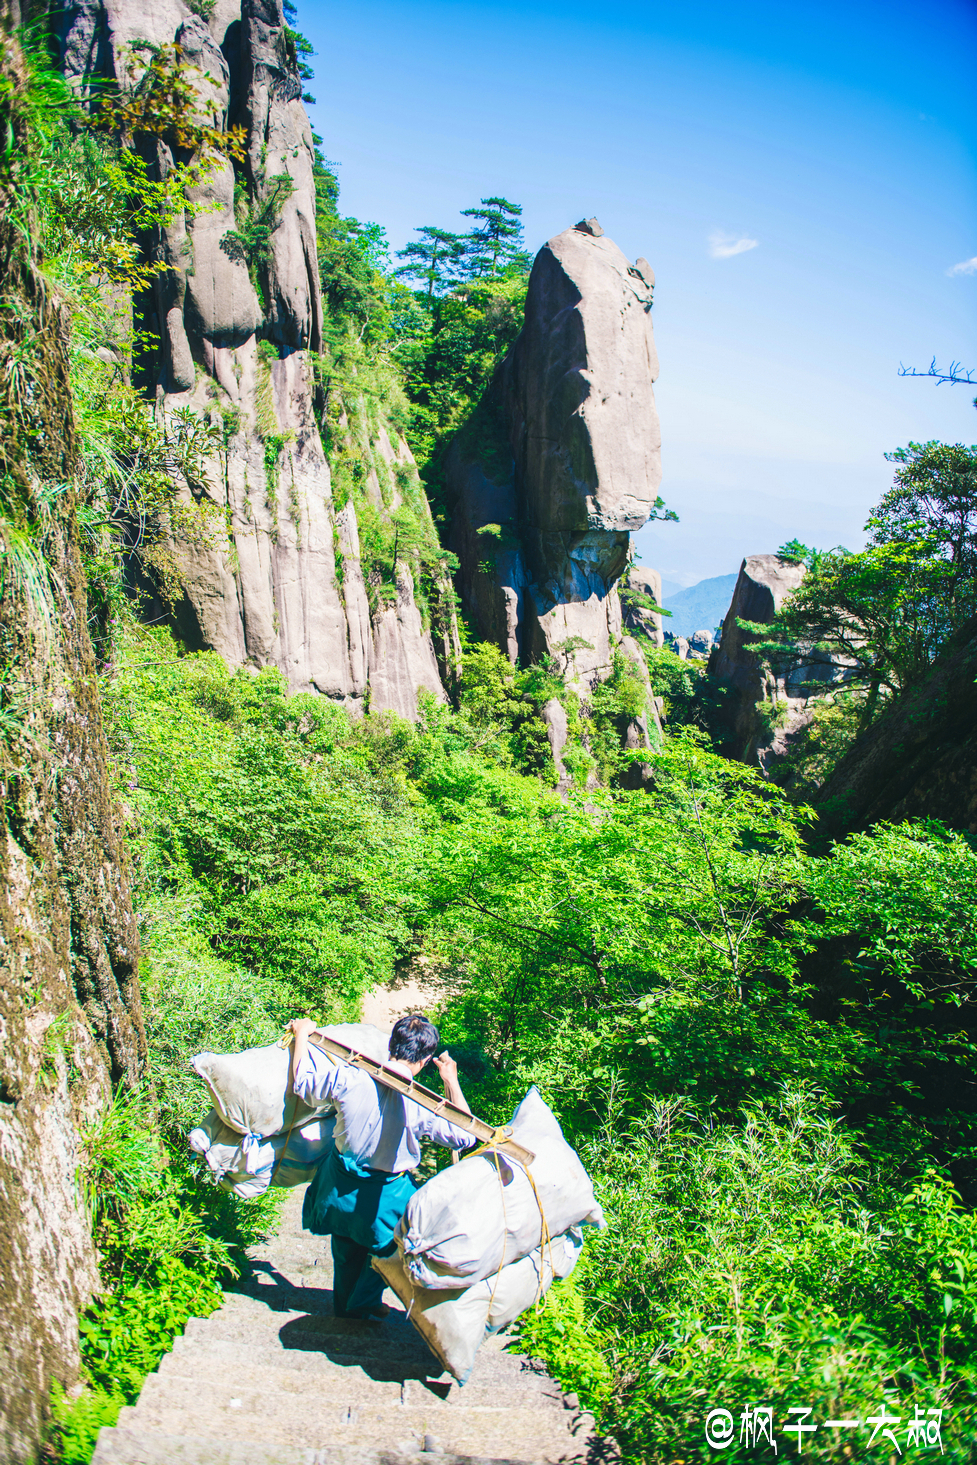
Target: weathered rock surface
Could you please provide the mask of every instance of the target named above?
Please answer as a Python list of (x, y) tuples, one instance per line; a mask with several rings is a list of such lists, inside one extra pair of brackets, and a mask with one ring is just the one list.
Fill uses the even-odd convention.
[(824, 843), (884, 820), (896, 822), (909, 818), (937, 818), (953, 828), (977, 834), (977, 618), (961, 630), (943, 652), (926, 681), (900, 701), (855, 742), (816, 797), (820, 818), (815, 834)]
[(738, 620), (771, 623), (787, 595), (803, 582), (804, 566), (787, 563), (774, 554), (746, 556), (741, 566), (728, 612), (724, 619), (720, 641), (710, 655), (708, 671), (725, 693), (718, 729), (722, 753), (738, 761), (761, 764), (775, 754), (789, 733), (796, 730), (807, 715), (808, 695), (801, 695), (801, 683), (811, 680), (811, 668), (800, 668), (787, 676), (768, 666), (747, 646), (751, 634), (739, 628)]
[[(246, 136), (246, 158), (236, 166), (226, 158), (191, 196), (199, 207), (175, 219), (150, 246), (169, 266), (137, 306), (137, 318), (161, 340), (158, 356), (146, 364), (146, 382), (164, 419), (186, 407), (219, 428), (225, 442), (210, 460), (205, 482), (185, 485), (185, 497), (212, 502), (226, 520), (210, 544), (185, 542), (173, 546), (186, 591), (170, 620), (193, 649), (217, 649), (232, 665), (279, 666), (293, 689), (313, 690), (355, 708), (391, 709), (410, 719), (417, 716), (417, 691), (422, 687), (445, 699), (431, 633), (416, 602), (409, 561), (395, 567), (395, 604), (374, 593), (361, 569), (355, 507), (335, 505), (330, 468), (319, 437), (310, 354), (321, 348), (323, 311), (316, 251), (314, 149), (294, 52), (283, 24), (281, 0), (219, 0), (206, 21), (178, 0), (82, 0), (63, 15), (61, 63), (71, 79), (131, 75), (134, 44), (178, 45), (200, 98), (200, 117), (216, 127), (242, 126)], [(250, 268), (240, 242), (241, 207), (272, 222), (267, 259)], [(417, 474), (404, 441), (388, 439), (381, 424), (377, 453)], [(400, 499), (372, 482), (365, 489), (384, 515), (395, 512)], [(162, 142), (151, 164), (163, 172), (173, 163), (172, 150)], [(171, 613), (158, 599), (146, 608), (151, 620)]]
[[(663, 616), (622, 595), (623, 622), (626, 627), (636, 637), (644, 636), (660, 649), (664, 644)], [(633, 564), (628, 567), (623, 583), (624, 588), (652, 601), (657, 605), (661, 605), (662, 584), (659, 572), (645, 566)]]
[[(142, 1076), (145, 1054), (137, 977), (138, 937), (108, 776), (106, 751), (72, 498), (61, 494), (43, 520), (28, 470), (19, 417), (6, 413), (0, 455), (11, 517), (44, 523), (45, 555), (59, 598), (52, 608), (5, 574), (0, 592), (0, 640), (7, 684), (18, 688), (18, 701), (8, 704), (0, 754), (4, 817), (0, 843), (0, 1309), (5, 1343), (0, 1353), (0, 1459), (7, 1465), (35, 1462), (54, 1380), (70, 1387), (79, 1369), (78, 1321), (97, 1282), (95, 1253), (79, 1184), (79, 1132), (96, 1121), (118, 1081), (134, 1084)], [(28, 322), (38, 379), (46, 384), (30, 409), (43, 414), (44, 440), (34, 451), (38, 467), (56, 483), (68, 480), (73, 461), (72, 414), (68, 392), (65, 324), (36, 275), (19, 221), (11, 219), (7, 196), (0, 187), (0, 291), (4, 299), (3, 354), (19, 349), (20, 322)], [(2, 37), (0, 126), (10, 127), (17, 147), (24, 143), (15, 106), (23, 80), (17, 47), (9, 32)]]
[(691, 656), (698, 659), (708, 659), (712, 651), (714, 643), (713, 633), (708, 629), (700, 629), (693, 633), (689, 643), (689, 648)]
[(653, 508), (660, 480), (660, 433), (652, 386), (658, 371), (651, 318), (654, 276), (645, 260), (632, 265), (592, 219), (565, 231), (539, 250), (531, 275), (524, 326), (475, 416), (450, 449), (446, 464), (448, 496), (452, 506), (452, 547), (461, 559), (460, 586), (463, 600), (482, 636), (495, 642), (513, 660), (535, 661), (552, 654), (569, 659), (572, 675), (584, 684), (607, 675), (624, 630), (616, 585), (627, 562), (630, 533), (645, 524)]

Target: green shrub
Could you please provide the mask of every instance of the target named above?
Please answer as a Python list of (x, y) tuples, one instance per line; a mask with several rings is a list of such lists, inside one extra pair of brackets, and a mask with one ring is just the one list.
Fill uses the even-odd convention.
[(89, 1465), (100, 1429), (115, 1426), (120, 1410), (127, 1403), (123, 1395), (85, 1384), (77, 1394), (66, 1393), (57, 1382), (52, 1389), (51, 1406), (51, 1421), (42, 1458), (45, 1465)]
[[(977, 1441), (972, 1395), (977, 1324), (977, 1224), (944, 1180), (931, 1173), (912, 1184), (875, 1172), (816, 1092), (787, 1090), (779, 1106), (749, 1107), (736, 1123), (713, 1126), (705, 1113), (676, 1101), (655, 1104), (626, 1134), (612, 1126), (585, 1149), (609, 1218), (608, 1231), (591, 1237), (574, 1278), (555, 1289), (541, 1314), (526, 1316), (522, 1339), (543, 1357), (566, 1386), (574, 1388), (623, 1444), (627, 1460), (645, 1464), (716, 1459), (703, 1433), (707, 1413), (726, 1407), (737, 1422), (746, 1406), (772, 1406), (778, 1435), (794, 1406), (812, 1406), (814, 1420), (875, 1415), (884, 1397), (891, 1413), (901, 1416), (900, 1445), (915, 1406), (942, 1409), (946, 1458), (964, 1462)], [(860, 1436), (821, 1430), (805, 1441), (809, 1459), (842, 1459), (845, 1443), (857, 1451)], [(737, 1439), (723, 1457), (739, 1462), (754, 1457)], [(790, 1435), (780, 1435), (780, 1453), (794, 1446)]]

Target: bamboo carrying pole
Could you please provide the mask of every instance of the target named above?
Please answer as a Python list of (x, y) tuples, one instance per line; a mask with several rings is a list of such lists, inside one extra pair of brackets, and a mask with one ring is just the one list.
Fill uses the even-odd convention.
[(509, 1155), (527, 1168), (535, 1159), (535, 1153), (524, 1148), (511, 1138), (511, 1132), (507, 1126), (494, 1127), (464, 1111), (412, 1079), (406, 1079), (398, 1072), (345, 1044), (318, 1032), (309, 1035), (309, 1044), (365, 1072), (385, 1086), (410, 1098), (423, 1108), (444, 1118), (461, 1129), (479, 1139), (485, 1145)]

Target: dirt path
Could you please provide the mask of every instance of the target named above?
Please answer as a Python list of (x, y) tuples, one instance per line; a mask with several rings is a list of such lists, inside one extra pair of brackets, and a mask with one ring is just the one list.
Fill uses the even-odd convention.
[(362, 1007), (362, 1021), (373, 1024), (388, 1033), (399, 1017), (412, 1012), (421, 1012), (427, 1014), (435, 1007), (442, 994), (438, 989), (415, 981), (406, 981), (399, 984), (377, 989), (364, 997)]

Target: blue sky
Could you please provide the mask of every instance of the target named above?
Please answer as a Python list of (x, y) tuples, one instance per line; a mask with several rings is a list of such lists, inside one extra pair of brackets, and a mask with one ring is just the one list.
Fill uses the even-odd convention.
[[(860, 545), (865, 516), (891, 480), (883, 452), (911, 440), (977, 441), (974, 389), (898, 378), (898, 365), (958, 360), (977, 368), (977, 3), (858, 3), (642, 3), (413, 3), (312, 4), (305, 0), (296, 23), (316, 46), (313, 121), (339, 171), (342, 211), (384, 225), (396, 250), (424, 223), (460, 230), (458, 211), (496, 193), (523, 204), (528, 248), (534, 249), (584, 215), (594, 215), (630, 258), (646, 255), (657, 273), (655, 325), (661, 368), (657, 392), (663, 439), (663, 495), (681, 523), (649, 526), (637, 536), (639, 558), (684, 585), (736, 569), (744, 554), (772, 550), (791, 536), (819, 546)], [(970, 260), (974, 270), (947, 273)]]

